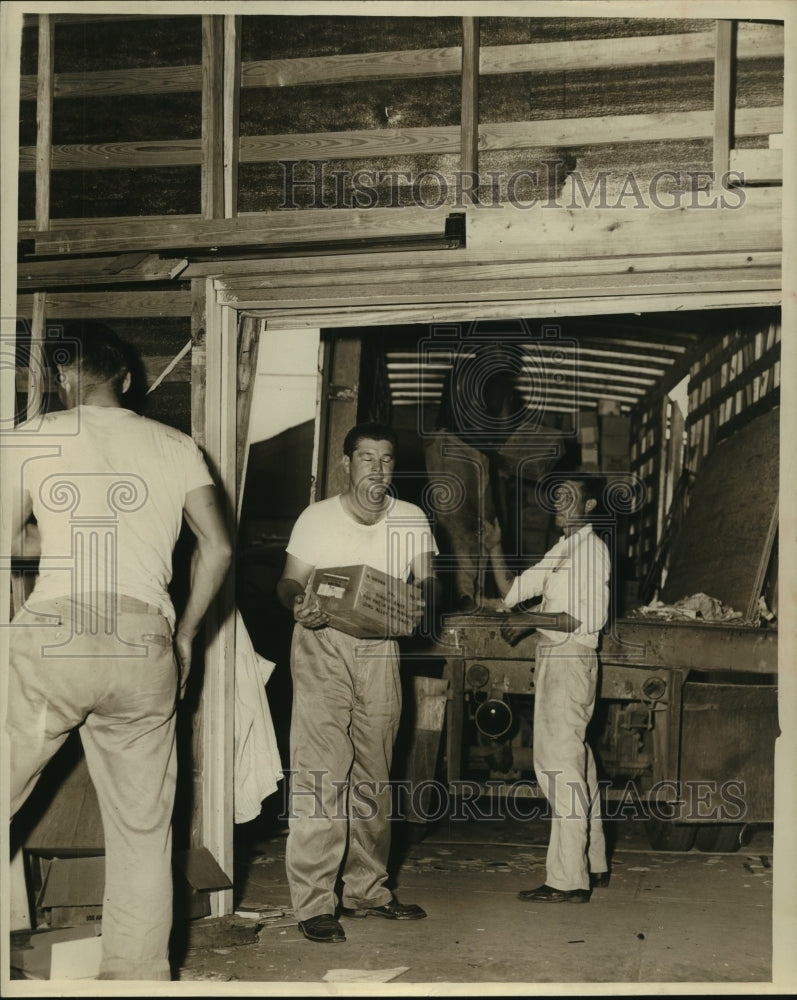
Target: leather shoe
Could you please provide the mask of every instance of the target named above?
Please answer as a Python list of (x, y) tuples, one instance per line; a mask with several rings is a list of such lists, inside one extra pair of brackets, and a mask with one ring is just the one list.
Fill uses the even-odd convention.
[(594, 873), (590, 873), (590, 887), (591, 889), (608, 887), (610, 880), (610, 874), (608, 870), (604, 872)]
[(420, 906), (413, 904), (403, 904), (394, 899), (381, 906), (368, 906), (353, 908), (341, 907), (341, 914), (349, 917), (364, 918), (370, 915), (375, 915), (394, 920), (415, 920), (424, 918), (428, 915)]
[(535, 889), (518, 892), (518, 897), (521, 901), (558, 903), (562, 902), (575, 903), (588, 903), (590, 898), (590, 891), (585, 889), (565, 890), (560, 890), (545, 884)]
[(345, 932), (339, 922), (330, 914), (322, 914), (299, 922), (299, 926), (305, 938), (312, 941), (323, 942), (342, 942), (346, 940)]

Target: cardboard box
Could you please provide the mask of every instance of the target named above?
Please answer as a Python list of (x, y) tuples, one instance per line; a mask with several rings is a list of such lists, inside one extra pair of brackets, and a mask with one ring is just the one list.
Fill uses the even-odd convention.
[(598, 440), (598, 418), (597, 413), (590, 411), (581, 411), (578, 416), (578, 439), (580, 444), (595, 444)]
[(104, 856), (54, 858), (47, 867), (42, 888), (37, 901), (37, 907), (44, 911), (48, 923), (52, 928), (74, 926), (82, 924), (101, 923), (104, 890), (105, 862)]
[(317, 596), (320, 606), (329, 616), (331, 626), (357, 638), (378, 638), (409, 635), (415, 630), (415, 620), (410, 612), (411, 585), (366, 565), (315, 569), (309, 585), (310, 590)]
[(630, 420), (627, 416), (606, 415), (601, 418), (601, 441), (604, 442), (608, 440), (620, 441), (626, 444), (629, 440), (630, 434)]
[(101, 959), (102, 943), (99, 926), (78, 927), (38, 930), (24, 934), (20, 932), (11, 935), (10, 965), (23, 979), (42, 980), (71, 979), (95, 979), (98, 973)]
[[(104, 888), (105, 856), (86, 857), (55, 858), (49, 862), (37, 903), (38, 908), (43, 910), (49, 927), (59, 928), (91, 924), (101, 925)], [(174, 889), (176, 905), (182, 916), (192, 919), (209, 915), (211, 911), (209, 891), (229, 890), (234, 886), (206, 847), (198, 847), (174, 853)]]
[(597, 444), (592, 445), (582, 445), (581, 450), (581, 465), (585, 468), (593, 468), (597, 469), (599, 458), (599, 450)]

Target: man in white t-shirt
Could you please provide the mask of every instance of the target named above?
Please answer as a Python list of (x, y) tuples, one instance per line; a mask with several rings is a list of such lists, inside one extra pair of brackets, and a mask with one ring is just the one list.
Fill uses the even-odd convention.
[(390, 834), (389, 817), (391, 801), (389, 774), (401, 707), (398, 649), (395, 639), (358, 639), (332, 626), (307, 586), (314, 569), (364, 564), (417, 585), (416, 622), (434, 610), (437, 583), (432, 562), (437, 550), (429, 523), (421, 508), (393, 497), (389, 492), (395, 462), (396, 436), (392, 429), (376, 423), (353, 426), (345, 438), (343, 464), (348, 481), (346, 492), (308, 506), (297, 519), (288, 545), (285, 569), (276, 589), (281, 603), (293, 612), (295, 622), (291, 658), (294, 693), (291, 724), (291, 787), (286, 867), (293, 905), (303, 935), (312, 941), (333, 942), (346, 940), (337, 918), (336, 879), (343, 878), (342, 915), (357, 917), (376, 915), (395, 920), (421, 919), (427, 915), (419, 906), (399, 903), (386, 886)]
[[(168, 950), (172, 919), (171, 827), (176, 779), (175, 715), (178, 689), (183, 693), (190, 668), (192, 646), (205, 612), (224, 579), (231, 560), (231, 547), (216, 491), (202, 455), (190, 437), (124, 408), (122, 401), (131, 384), (128, 349), (105, 324), (89, 321), (68, 326), (53, 352), (59, 396), (66, 409), (35, 418), (4, 435), (2, 443), (4, 506), (12, 518), (12, 555), (25, 556), (29, 525), (34, 517), (39, 539), (39, 572), (32, 591), (11, 622), (7, 730), (9, 736), (11, 816), (23, 805), (45, 765), (74, 729), (78, 727), (102, 814), (105, 844), (105, 887), (103, 909), (101, 979), (171, 979)], [(189, 595), (178, 623), (167, 589), (172, 573), (172, 555), (184, 517), (196, 537)]]
[[(507, 618), (500, 632), (511, 646), (536, 629), (539, 633), (534, 684), (533, 752), (535, 775), (552, 809), (551, 831), (546, 862), (546, 883), (539, 887), (518, 893), (522, 901), (539, 903), (588, 903), (592, 889), (608, 886), (609, 878), (594, 758), (586, 738), (586, 728), (592, 716), (597, 692), (599, 633), (607, 621), (609, 602), (610, 551), (594, 531), (589, 520), (602, 494), (602, 479), (590, 475), (568, 476), (555, 488), (556, 524), (564, 536), (537, 563), (512, 580), (503, 561), (498, 524), (487, 527), (486, 540)], [(541, 595), (539, 608), (531, 611), (513, 608)]]

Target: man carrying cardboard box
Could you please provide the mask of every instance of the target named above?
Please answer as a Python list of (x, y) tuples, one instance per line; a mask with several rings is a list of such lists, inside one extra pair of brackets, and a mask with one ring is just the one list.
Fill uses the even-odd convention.
[(339, 874), (343, 881), (342, 914), (353, 917), (376, 915), (397, 921), (425, 918), (422, 907), (398, 903), (387, 886), (386, 864), (390, 847), (390, 767), (401, 707), (398, 649), (394, 638), (358, 638), (332, 625), (309, 584), (316, 568), (364, 565), (402, 581), (411, 580), (416, 586), (413, 614), (417, 625), (433, 610), (437, 586), (432, 562), (437, 549), (427, 517), (418, 506), (398, 500), (389, 491), (395, 462), (396, 434), (387, 426), (371, 423), (353, 426), (344, 440), (343, 468), (348, 480), (346, 492), (311, 505), (299, 516), (288, 543), (286, 565), (276, 590), (282, 604), (293, 612), (295, 622), (291, 658), (294, 693), (290, 736), (291, 790), (286, 866), (294, 910), (304, 937), (317, 942), (340, 942), (346, 935), (336, 917), (338, 901), (335, 888)]

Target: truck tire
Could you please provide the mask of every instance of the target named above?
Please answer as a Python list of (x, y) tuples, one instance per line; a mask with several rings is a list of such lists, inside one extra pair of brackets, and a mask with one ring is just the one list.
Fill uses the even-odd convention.
[(657, 818), (649, 818), (646, 823), (646, 831), (649, 843), (654, 850), (681, 852), (689, 851), (693, 846), (697, 832), (697, 826), (693, 824), (675, 822), (670, 820)]
[(707, 824), (698, 826), (695, 839), (695, 843), (698, 849), (703, 852), (733, 853), (739, 850), (742, 845), (744, 833), (747, 829), (747, 824)]

